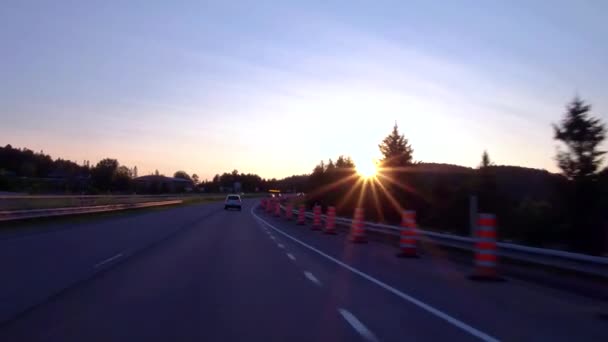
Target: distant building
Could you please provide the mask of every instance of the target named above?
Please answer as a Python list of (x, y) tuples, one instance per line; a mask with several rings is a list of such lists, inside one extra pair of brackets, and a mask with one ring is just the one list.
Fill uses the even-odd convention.
[(169, 177), (158, 175), (148, 175), (134, 178), (137, 193), (166, 193), (187, 192), (191, 192), (194, 187), (194, 183), (190, 180), (179, 178)]

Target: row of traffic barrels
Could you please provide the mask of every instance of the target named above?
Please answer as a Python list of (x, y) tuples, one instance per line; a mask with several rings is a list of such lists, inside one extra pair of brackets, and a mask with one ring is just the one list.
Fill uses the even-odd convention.
[[(494, 214), (479, 214), (476, 231), (474, 251), (474, 271), (470, 278), (474, 280), (502, 280), (497, 271), (496, 219)], [(416, 212), (411, 210), (403, 210), (399, 238), (399, 252), (396, 256), (407, 258), (419, 258), (418, 245), (420, 233), (416, 223)], [(328, 206), (324, 226), (322, 220), (322, 210), (320, 205), (314, 205), (311, 230), (318, 231), (331, 235), (336, 235), (336, 210), (335, 206)], [(351, 222), (348, 240), (354, 243), (366, 243), (367, 239), (365, 230), (364, 213), (364, 208), (356, 208)], [(261, 203), (262, 209), (276, 217), (282, 217), (280, 201), (269, 199), (263, 199)], [(296, 216), (296, 223), (301, 226), (306, 224), (306, 209), (304, 204), (299, 204)], [(287, 202), (285, 209), (285, 219), (294, 220), (294, 206), (293, 202)]]

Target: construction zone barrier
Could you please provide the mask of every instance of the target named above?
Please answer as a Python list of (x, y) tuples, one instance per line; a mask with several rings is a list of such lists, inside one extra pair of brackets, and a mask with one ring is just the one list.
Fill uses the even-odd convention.
[(279, 202), (277, 201), (275, 202), (274, 215), (276, 217), (280, 217), (281, 215), (281, 207)]
[(336, 233), (335, 225), (336, 211), (335, 207), (331, 206), (327, 208), (327, 210), (325, 230), (324, 231), (325, 234), (335, 235)]
[[(495, 239), (495, 252), (509, 260), (524, 261), (532, 266), (536, 265), (571, 271), (582, 274), (608, 278), (608, 257), (594, 256), (552, 249), (540, 248), (504, 242), (499, 242)], [(428, 230), (422, 230), (416, 225), (415, 231), (416, 251), (420, 253), (421, 243), (473, 252), (477, 251), (478, 233), (474, 230), (473, 236), (462, 236)], [(361, 222), (362, 227), (365, 227), (364, 235), (369, 232), (392, 238), (383, 240), (393, 242), (392, 236), (400, 242), (403, 229), (402, 225), (394, 225), (371, 222)], [(348, 237), (355, 236), (351, 231), (358, 220), (335, 216), (335, 226), (350, 227), (351, 232)], [(305, 211), (303, 204), (298, 211), (294, 211), (298, 218), (298, 224), (305, 224), (305, 219), (312, 219), (314, 213)], [(475, 269), (475, 274), (470, 278), (475, 278), (479, 275), (486, 279), (483, 275), (487, 274), (498, 273), (497, 269), (490, 271), (483, 269)], [(490, 276), (489, 279), (501, 279)], [(361, 240), (356, 236), (354, 240)], [(480, 256), (480, 262), (484, 258)], [(329, 219), (327, 214), (325, 220)], [(479, 266), (485, 267), (480, 263)]]
[(505, 280), (498, 275), (497, 269), (496, 218), (494, 214), (479, 214), (475, 237), (476, 241), (475, 243), (474, 272), (469, 278), (473, 280), (496, 281)]
[(306, 214), (305, 210), (305, 206), (306, 205), (302, 204), (299, 206), (298, 213), (297, 224), (300, 225), (305, 225), (305, 214)]
[(402, 212), (402, 221), (401, 226), (400, 239), (399, 243), (400, 253), (396, 256), (403, 257), (418, 257), (417, 250), (417, 238), (416, 219), (416, 215), (415, 211), (407, 210)]
[(271, 213), (273, 209), (274, 205), (274, 201), (272, 200), (268, 200), (267, 203), (266, 209), (265, 207), (267, 213)]
[(364, 212), (363, 208), (355, 208), (354, 218), (352, 221), (350, 234), (349, 241), (356, 243), (366, 243), (367, 239), (365, 235), (364, 220)]
[(313, 223), (311, 227), (311, 230), (321, 230), (321, 206), (319, 205), (315, 205), (313, 208)]
[(287, 220), (291, 220), (293, 216), (293, 203), (289, 202), (287, 205), (286, 209), (285, 216)]

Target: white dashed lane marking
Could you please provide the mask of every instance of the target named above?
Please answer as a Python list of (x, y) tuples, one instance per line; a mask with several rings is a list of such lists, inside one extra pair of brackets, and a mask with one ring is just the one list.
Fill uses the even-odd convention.
[(294, 257), (291, 253), (287, 253), (287, 256), (293, 261), (295, 261), (296, 260), (295, 255)]
[(121, 253), (119, 253), (94, 265), (95, 269), (96, 268), (100, 267), (117, 259), (118, 259), (124, 255)]
[(351, 313), (347, 310), (343, 309), (337, 309), (342, 316), (353, 328), (356, 331), (367, 341), (371, 341), (376, 342), (378, 340), (374, 334), (360, 321)]
[(250, 212), (254, 217), (269, 228), (311, 251), (342, 267), (378, 286), (383, 289), (429, 313), (470, 334), (478, 338), (483, 341), (490, 342), (498, 342), (499, 340), (475, 328), (424, 302), (389, 285), (374, 277), (351, 266), (296, 238), (271, 224), (256, 214), (255, 214), (252, 208)]
[(304, 273), (305, 275), (310, 281), (319, 286), (321, 286), (321, 285), (320, 281), (310, 272), (306, 271)]

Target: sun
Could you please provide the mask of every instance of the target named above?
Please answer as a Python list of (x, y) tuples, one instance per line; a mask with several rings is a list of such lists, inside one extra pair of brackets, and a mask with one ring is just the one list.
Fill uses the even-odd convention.
[(378, 171), (376, 163), (370, 160), (370, 161), (364, 163), (360, 163), (356, 164), (356, 170), (359, 175), (364, 178), (367, 179), (376, 177)]

